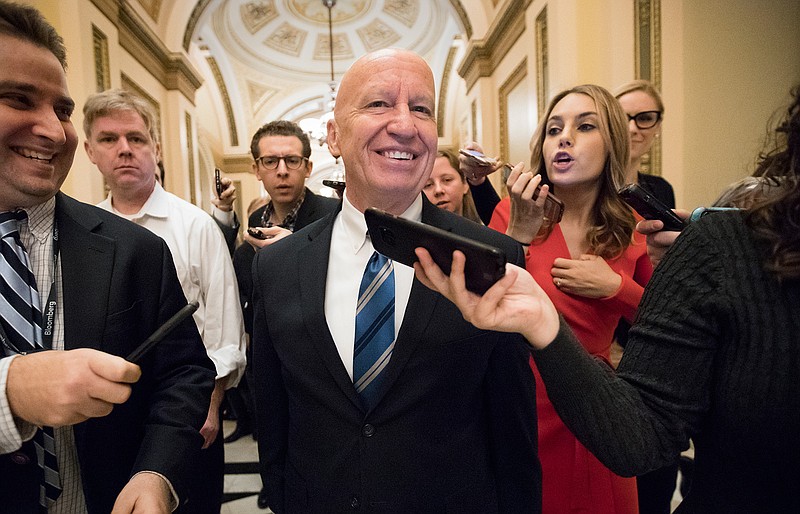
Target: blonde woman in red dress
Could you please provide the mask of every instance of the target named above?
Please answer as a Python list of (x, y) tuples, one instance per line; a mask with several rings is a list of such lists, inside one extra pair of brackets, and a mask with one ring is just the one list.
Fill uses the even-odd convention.
[[(510, 236), (527, 247), (526, 268), (547, 294), (583, 345), (591, 354), (608, 361), (614, 331), (620, 319), (633, 320), (646, 283), (652, 274), (652, 267), (646, 253), (644, 237), (634, 231), (636, 220), (631, 210), (615, 193), (622, 183), (629, 158), (629, 140), (627, 119), (618, 101), (600, 86), (582, 85), (560, 93), (551, 102), (532, 140), (531, 171), (522, 173), (522, 162), (514, 168), (508, 180), (509, 196), (498, 204), (489, 226)], [(637, 514), (636, 478), (625, 478), (615, 475), (603, 465), (580, 443), (563, 423), (549, 401), (544, 385), (531, 359), (531, 364), (537, 380), (537, 406), (539, 429), (539, 453), (543, 474), (543, 513)], [(551, 191), (566, 204), (562, 219), (557, 224), (543, 218), (544, 198)], [(534, 189), (541, 184), (541, 192), (534, 201)]]

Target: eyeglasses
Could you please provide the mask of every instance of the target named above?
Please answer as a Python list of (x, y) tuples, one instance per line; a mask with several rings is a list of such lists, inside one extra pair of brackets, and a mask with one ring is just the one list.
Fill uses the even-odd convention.
[(662, 113), (659, 111), (643, 111), (632, 116), (627, 114), (628, 119), (634, 121), (636, 126), (640, 129), (648, 129), (653, 127), (660, 121)]
[(282, 160), (288, 170), (297, 170), (309, 159), (305, 157), (294, 155), (289, 155), (285, 156), (262, 156), (254, 160), (266, 170), (273, 170), (277, 169), (280, 161)]

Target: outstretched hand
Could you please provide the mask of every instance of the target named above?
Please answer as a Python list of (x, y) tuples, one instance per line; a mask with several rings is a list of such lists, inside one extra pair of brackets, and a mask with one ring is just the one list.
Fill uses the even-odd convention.
[(464, 270), (466, 258), (462, 252), (454, 251), (450, 276), (445, 275), (435, 263), (426, 249), (418, 247), (415, 252), (419, 260), (414, 266), (417, 279), (431, 289), (437, 291), (456, 305), (466, 321), (481, 329), (522, 334), (534, 348), (542, 349), (555, 339), (559, 329), (559, 316), (553, 304), (527, 271), (512, 264), (506, 264), (506, 275), (489, 289), (482, 297), (466, 289)]
[(45, 351), (16, 357), (9, 367), (6, 390), (10, 407), (15, 416), (32, 424), (56, 427), (75, 424), (92, 417), (101, 417), (110, 413), (114, 405), (124, 403), (131, 394), (131, 384), (139, 380), (141, 373), (140, 367), (120, 357), (92, 349), (83, 348), (65, 351)]

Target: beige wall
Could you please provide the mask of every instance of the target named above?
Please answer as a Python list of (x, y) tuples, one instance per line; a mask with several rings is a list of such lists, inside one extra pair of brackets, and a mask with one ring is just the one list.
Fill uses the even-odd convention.
[[(681, 204), (691, 207), (711, 202), (726, 185), (750, 173), (764, 137), (766, 124), (771, 115), (787, 103), (789, 89), (800, 80), (800, 0), (769, 0), (757, 5), (747, 0), (684, 0), (680, 9), (671, 10), (672, 2), (661, 1), (665, 8), (664, 17), (682, 40), (681, 45), (664, 46), (664, 60), (669, 66), (669, 73), (664, 72), (664, 87), (670, 112), (665, 123), (672, 124), (672, 116), (682, 118), (681, 131), (671, 136), (680, 140), (674, 150), (665, 146), (663, 153), (676, 155), (664, 169), (664, 176), (673, 177)], [(672, 109), (673, 98), (678, 109)], [(665, 28), (665, 36), (671, 31)], [(674, 164), (677, 175), (671, 169)]]

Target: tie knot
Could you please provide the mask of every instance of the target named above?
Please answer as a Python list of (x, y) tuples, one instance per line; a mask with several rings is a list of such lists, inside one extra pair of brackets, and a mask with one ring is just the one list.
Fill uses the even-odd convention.
[(10, 235), (18, 234), (19, 230), (19, 222), (23, 220), (27, 219), (27, 213), (23, 210), (12, 211), (0, 212), (0, 238), (4, 238)]

